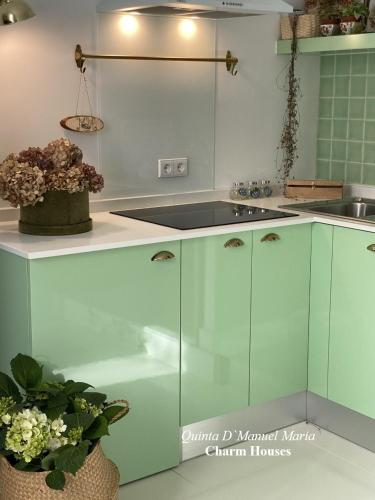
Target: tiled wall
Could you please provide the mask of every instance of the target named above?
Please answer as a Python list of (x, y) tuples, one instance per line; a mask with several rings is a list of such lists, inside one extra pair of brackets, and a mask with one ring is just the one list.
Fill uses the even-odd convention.
[(321, 78), (317, 157), (317, 177), (342, 180), (349, 184), (362, 184), (375, 185), (375, 51), (369, 52), (357, 52), (321, 56)]

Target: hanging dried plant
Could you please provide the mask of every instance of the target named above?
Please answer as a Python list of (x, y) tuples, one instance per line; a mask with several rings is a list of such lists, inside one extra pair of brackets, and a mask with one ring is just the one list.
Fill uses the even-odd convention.
[(283, 128), (278, 151), (282, 155), (280, 162), (278, 160), (278, 177), (283, 184), (285, 189), (286, 182), (290, 177), (292, 171), (298, 158), (298, 140), (297, 136), (299, 125), (299, 116), (298, 101), (301, 95), (300, 84), (299, 78), (296, 76), (295, 69), (298, 53), (297, 28), (298, 20), (298, 16), (294, 15), (291, 20), (293, 35), (291, 46), (291, 55), (289, 63), (287, 67), (287, 72), (285, 84), (283, 88), (287, 93), (287, 104), (283, 122)]

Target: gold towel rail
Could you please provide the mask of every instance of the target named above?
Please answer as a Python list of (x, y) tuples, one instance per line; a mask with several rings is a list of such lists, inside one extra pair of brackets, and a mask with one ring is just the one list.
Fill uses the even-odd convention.
[(238, 63), (238, 58), (232, 56), (231, 52), (228, 50), (225, 58), (210, 58), (168, 57), (146, 56), (119, 55), (101, 54), (89, 54), (83, 53), (81, 46), (77, 44), (75, 52), (75, 60), (78, 68), (82, 70), (85, 62), (88, 59), (122, 60), (134, 60), (157, 61), (181, 61), (204, 62), (226, 63), (227, 72), (230, 72), (234, 77), (237, 73), (236, 67)]

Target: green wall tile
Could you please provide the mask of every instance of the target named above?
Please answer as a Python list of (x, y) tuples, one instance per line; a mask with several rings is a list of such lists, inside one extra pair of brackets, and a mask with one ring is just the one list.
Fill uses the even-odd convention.
[(317, 157), (320, 159), (329, 159), (330, 157), (331, 146), (331, 142), (328, 140), (318, 140), (318, 144)]
[(346, 172), (346, 182), (349, 183), (360, 183), (361, 181), (361, 177), (362, 165), (359, 163), (347, 163)]
[(331, 137), (331, 131), (332, 123), (330, 119), (320, 119), (319, 122), (318, 133), (318, 137), (321, 138), (326, 139), (330, 139)]
[(331, 99), (320, 99), (319, 114), (320, 117), (329, 118), (332, 116), (332, 111), (333, 103)]
[(334, 74), (334, 64), (335, 66), (334, 56), (323, 56), (322, 58), (321, 56), (320, 74), (323, 76), (329, 76)]
[(367, 163), (374, 163), (375, 165), (375, 143), (365, 143), (364, 148), (364, 162)]
[(361, 74), (366, 74), (367, 68), (367, 54), (353, 54), (352, 58), (351, 73), (356, 75)]
[(344, 181), (345, 179), (345, 163), (343, 162), (332, 162), (332, 174), (331, 178), (334, 180)]
[[(351, 118), (358, 119), (362, 119), (364, 118), (365, 108), (365, 99), (352, 99), (351, 101), (350, 99), (349, 110), (349, 117)], [(327, 106), (328, 108), (328, 103)]]
[(366, 184), (371, 185), (375, 185), (375, 164), (371, 165), (367, 164), (364, 164), (363, 169), (363, 183)]
[(348, 128), (347, 124), (347, 120), (334, 120), (333, 123), (333, 137), (337, 139), (346, 139), (347, 137), (347, 128)]
[(318, 160), (317, 163), (317, 178), (324, 179), (330, 179), (330, 162), (328, 161), (322, 160)]
[(375, 76), (375, 54), (374, 52), (368, 54), (368, 73), (370, 74), (374, 74)]
[(349, 96), (349, 81), (350, 81), (349, 77), (345, 76), (340, 76), (335, 79), (335, 97), (345, 97)]
[(334, 117), (337, 118), (347, 118), (348, 116), (349, 103), (348, 99), (334, 99)]
[(332, 159), (336, 161), (339, 160), (345, 160), (346, 158), (346, 141), (333, 141), (332, 144)]
[(347, 75), (350, 73), (351, 57), (350, 55), (337, 55), (336, 58), (336, 75)]
[(349, 122), (348, 139), (353, 140), (363, 140), (363, 136), (364, 122), (361, 120), (349, 120)]
[(321, 56), (320, 67), (320, 102), (317, 153), (318, 151), (317, 173), (318, 177), (332, 178), (350, 183), (357, 183), (362, 182), (375, 185), (375, 50), (370, 52), (364, 51), (354, 51), (344, 54), (339, 53)]
[(369, 76), (367, 79), (367, 96), (370, 97), (375, 97), (375, 76)]
[(366, 119), (375, 119), (375, 99), (373, 98), (368, 98), (366, 102)]
[(320, 96), (323, 97), (332, 97), (333, 95), (334, 79), (330, 77), (322, 77), (320, 83)]
[(366, 90), (366, 78), (362, 76), (352, 76), (351, 79), (351, 84), (350, 95), (353, 97), (361, 97), (365, 96)]
[(362, 156), (363, 146), (362, 142), (348, 142), (348, 148), (347, 159), (352, 162), (361, 162), (362, 160)]
[(366, 121), (365, 126), (365, 140), (368, 141), (374, 141), (375, 143), (375, 121)]

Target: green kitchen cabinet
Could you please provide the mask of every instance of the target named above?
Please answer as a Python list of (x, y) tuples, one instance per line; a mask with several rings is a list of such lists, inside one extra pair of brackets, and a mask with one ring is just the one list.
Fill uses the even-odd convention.
[(375, 419), (375, 364), (374, 360), (375, 342), (375, 234), (368, 232), (338, 227), (334, 228), (332, 282), (330, 338), (329, 355), (328, 398), (351, 409)]
[(329, 348), (330, 316), (331, 286), (333, 239), (333, 226), (322, 224), (313, 224), (312, 231), (311, 279), (310, 296), (309, 344), (308, 377), (308, 390), (323, 397), (327, 398), (328, 358)]
[[(120, 469), (122, 484), (177, 465), (180, 457), (179, 419), (180, 301), (180, 242), (162, 244), (25, 261), (13, 255), (24, 279), (23, 288), (28, 291), (24, 311), (29, 310), (29, 325), (27, 329), (30, 342), (25, 342), (23, 351), (31, 354), (43, 364), (47, 373), (91, 383), (97, 390), (108, 394), (110, 400), (129, 399), (131, 411), (127, 417), (111, 427), (111, 436), (103, 439), (104, 450)], [(8, 359), (20, 348), (19, 343), (7, 351)], [(12, 315), (17, 316), (17, 300), (13, 304)], [(6, 336), (7, 324), (2, 324), (1, 336)], [(2, 353), (1, 362), (6, 362)]]
[(308, 331), (309, 309), (310, 264), (311, 244), (311, 224), (302, 224), (266, 230), (254, 231), (252, 270), (251, 344), (250, 367), (250, 404), (256, 405), (306, 390), (307, 382)]
[(250, 307), (251, 289), (251, 272), (252, 232), (238, 233), (182, 241), (181, 325), (181, 425), (186, 425), (248, 407), (249, 379)]

